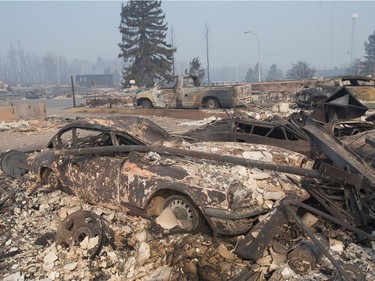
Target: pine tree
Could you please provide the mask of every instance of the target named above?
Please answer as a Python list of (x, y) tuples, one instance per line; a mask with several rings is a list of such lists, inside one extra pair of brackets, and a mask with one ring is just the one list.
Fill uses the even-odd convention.
[(253, 83), (254, 82), (258, 82), (259, 79), (258, 74), (258, 69), (259, 65), (258, 63), (253, 67), (255, 68), (251, 68), (251, 66), (247, 72), (245, 79), (245, 81)]
[(266, 79), (268, 81), (273, 81), (282, 79), (283, 75), (282, 71), (278, 68), (276, 64), (272, 64), (268, 72)]
[(364, 42), (366, 56), (365, 57), (366, 60), (364, 64), (365, 64), (365, 72), (368, 74), (375, 74), (375, 30), (372, 35), (369, 36), (368, 41), (369, 42)]
[(123, 58), (126, 64), (122, 72), (123, 79), (122, 83), (124, 87), (129, 87), (129, 80), (135, 80), (136, 85), (141, 86), (152, 87), (155, 81), (165, 78), (170, 80), (173, 63), (173, 54), (176, 50), (171, 45), (166, 42), (167, 30), (167, 24), (164, 23), (165, 15), (161, 8), (161, 1), (142, 1), (130, 0), (126, 5), (122, 4), (121, 21), (119, 28), (122, 37), (122, 41), (119, 45), (121, 52), (118, 56)]
[(194, 58), (189, 63), (189, 71), (185, 70), (185, 72), (186, 74), (191, 76), (192, 77), (197, 77), (197, 85), (201, 85), (205, 76), (205, 72), (201, 65), (201, 63), (198, 57)]

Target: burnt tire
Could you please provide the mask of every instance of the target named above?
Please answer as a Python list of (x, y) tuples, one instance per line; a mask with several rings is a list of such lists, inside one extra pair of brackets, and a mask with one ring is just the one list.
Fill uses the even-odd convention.
[(201, 220), (198, 211), (194, 205), (190, 201), (187, 197), (179, 195), (173, 195), (165, 199), (163, 209), (170, 207), (175, 216), (178, 221), (181, 228), (187, 232), (193, 232), (197, 230), (201, 225)]
[(149, 109), (153, 107), (153, 106), (150, 100), (148, 99), (143, 99), (142, 101), (141, 99), (140, 105), (142, 108)]
[(209, 109), (215, 109), (219, 108), (219, 103), (217, 99), (215, 98), (210, 98), (206, 99), (205, 103), (205, 107)]

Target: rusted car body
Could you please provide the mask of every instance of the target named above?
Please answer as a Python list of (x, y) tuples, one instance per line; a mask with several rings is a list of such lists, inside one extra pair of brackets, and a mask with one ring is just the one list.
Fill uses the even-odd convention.
[(291, 150), (305, 155), (310, 157), (312, 149), (309, 136), (299, 127), (284, 119), (276, 117), (268, 121), (262, 120), (233, 118), (214, 121), (197, 129), (187, 132), (185, 135), (201, 141), (211, 141), (234, 142), (264, 144)]
[[(264, 172), (256, 167), (250, 168), (232, 163), (224, 163), (216, 161), (214, 155), (226, 155), (247, 161), (264, 162), (273, 165), (287, 165), (298, 169), (307, 163), (305, 156), (278, 148), (253, 144), (227, 144), (211, 142), (188, 143), (182, 138), (172, 136), (148, 120), (136, 117), (93, 119), (78, 120), (61, 129), (48, 145), (47, 149), (28, 158), (31, 169), (38, 177), (40, 181), (58, 182), (65, 191), (72, 193), (91, 203), (151, 217), (159, 215), (167, 205), (172, 207), (178, 217), (189, 225), (184, 228), (190, 231), (197, 229), (201, 221), (206, 221), (216, 233), (236, 235), (248, 231), (258, 215), (268, 211), (289, 193), (298, 194), (300, 199), (306, 199), (309, 195), (296, 185), (295, 179), (276, 171)], [(192, 157), (188, 155), (202, 155), (211, 152), (206, 158)], [(176, 146), (182, 154), (174, 153)], [(150, 144), (157, 146), (152, 150)]]
[(369, 108), (375, 108), (375, 79), (369, 77), (363, 76), (344, 76), (331, 79), (327, 79), (322, 81), (317, 81), (314, 85), (310, 86), (304, 86), (299, 89), (296, 93), (297, 104), (302, 107), (314, 107), (318, 103), (324, 100), (330, 96), (336, 91), (338, 87), (345, 87), (358, 99), (366, 106)]
[(251, 94), (251, 85), (247, 84), (242, 85), (224, 86), (201, 86), (189, 81), (194, 81), (191, 77), (176, 76), (176, 83), (172, 86), (167, 87), (162, 84), (157, 85), (151, 89), (141, 90), (136, 93), (134, 104), (135, 107), (140, 106), (144, 108), (196, 108), (205, 107), (210, 109), (221, 108), (232, 108), (245, 105), (245, 101), (249, 99)]

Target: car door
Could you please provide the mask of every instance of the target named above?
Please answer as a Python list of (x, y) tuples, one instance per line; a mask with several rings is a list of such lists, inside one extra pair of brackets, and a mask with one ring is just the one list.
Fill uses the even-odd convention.
[(68, 156), (62, 157), (56, 162), (60, 163), (57, 167), (61, 182), (63, 185), (68, 187), (74, 194), (87, 201), (96, 204), (100, 203), (107, 206), (118, 207), (119, 203), (119, 190), (121, 186), (119, 179), (119, 174), (122, 164), (128, 158), (124, 157), (107, 156), (87, 155), (82, 156)]

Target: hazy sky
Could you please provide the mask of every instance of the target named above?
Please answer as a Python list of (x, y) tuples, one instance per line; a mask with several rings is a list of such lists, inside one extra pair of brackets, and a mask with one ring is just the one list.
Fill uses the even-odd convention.
[[(205, 43), (203, 37), (206, 22), (210, 26), (212, 47), (210, 53), (212, 67), (254, 65), (257, 61), (257, 41), (255, 35), (243, 33), (248, 29), (257, 34), (260, 40), (261, 64), (268, 68), (273, 62), (285, 70), (292, 64), (302, 59), (317, 68), (328, 68), (348, 64), (350, 60), (353, 21), (352, 17), (353, 13), (358, 14), (354, 26), (354, 57), (364, 56), (363, 42), (375, 31), (375, 2), (361, 2), (355, 1), (337, 2), (319, 1), (309, 2), (279, 1), (275, 2), (235, 1), (163, 1), (162, 6), (169, 27), (173, 26), (177, 40), (176, 60), (187, 61), (198, 56), (205, 66)], [(0, 3), (0, 32), (1, 36), (0, 56), (6, 56), (10, 45), (19, 41), (27, 53), (36, 53), (41, 55), (47, 52), (52, 52), (70, 59), (79, 58), (94, 60), (99, 56), (106, 58), (116, 58), (119, 52), (117, 44), (122, 39), (118, 30), (122, 1), (106, 2), (78, 2), (72, 1), (54, 2), (10, 1)]]

